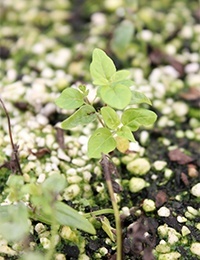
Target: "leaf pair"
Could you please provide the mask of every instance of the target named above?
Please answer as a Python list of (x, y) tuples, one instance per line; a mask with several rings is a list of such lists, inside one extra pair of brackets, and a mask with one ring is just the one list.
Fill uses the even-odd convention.
[(97, 48), (93, 52), (92, 62), (90, 66), (90, 72), (93, 79), (93, 84), (98, 85), (99, 87), (99, 93), (103, 101), (110, 106), (117, 109), (123, 109), (130, 104), (135, 104), (146, 103), (151, 105), (151, 101), (142, 93), (135, 91), (130, 90), (131, 85), (133, 85), (133, 81), (127, 78), (131, 75), (128, 70), (121, 70), (117, 71), (115, 66), (112, 60), (107, 56), (105, 52)]
[[(136, 131), (140, 126), (148, 126), (154, 123), (157, 117), (155, 113), (149, 110), (145, 109), (135, 108), (131, 108), (124, 111), (121, 118), (121, 123), (116, 111), (109, 107), (102, 107), (101, 110), (101, 114), (103, 118), (106, 127), (103, 127), (96, 130), (89, 139), (88, 144), (88, 156), (92, 158), (101, 158), (102, 153), (106, 154), (112, 151), (117, 147), (118, 151), (124, 152), (128, 149), (129, 145), (129, 141), (135, 141), (133, 136), (132, 131)], [(114, 132), (111, 130), (115, 130)], [(122, 126), (119, 125), (122, 124)]]
[(125, 109), (128, 105), (144, 103), (151, 105), (151, 102), (144, 94), (137, 91), (132, 91), (130, 88), (133, 83), (129, 78), (129, 71), (125, 70), (121, 70), (117, 71), (113, 61), (108, 57), (104, 51), (96, 48), (93, 52), (92, 61), (90, 67), (90, 71), (94, 84), (99, 86), (97, 93), (100, 95), (101, 101), (107, 104), (98, 111), (88, 102), (87, 98), (88, 92), (85, 86), (80, 86), (79, 90), (72, 88), (66, 88), (55, 102), (60, 107), (66, 109), (77, 109), (72, 115), (62, 122), (61, 126), (65, 129), (70, 129), (79, 125), (86, 125), (96, 119), (100, 121), (102, 125), (102, 127), (96, 130), (89, 139), (88, 144), (88, 156), (92, 158), (100, 158), (102, 153), (106, 154), (112, 151), (116, 148), (121, 152), (125, 152), (129, 146), (129, 141), (135, 141), (132, 132), (137, 130), (141, 126), (148, 126), (154, 123), (157, 117), (155, 113), (146, 109), (134, 108), (130, 108), (123, 111), (121, 118), (120, 119), (115, 109)]
[(90, 66), (90, 72), (93, 79), (93, 84), (100, 86), (99, 92), (101, 97), (104, 102), (114, 108), (123, 109), (130, 103), (132, 95), (131, 91), (129, 87), (134, 83), (126, 78), (129, 76), (129, 71), (126, 70), (116, 71), (116, 68), (112, 60), (107, 56), (105, 52), (97, 48), (93, 52), (92, 62)]
[(85, 100), (84, 100), (88, 93), (85, 86), (81, 85), (78, 90), (74, 88), (68, 88), (64, 90), (61, 94), (56, 100), (55, 102), (58, 107), (68, 110), (71, 109), (77, 109), (72, 115), (62, 122), (61, 126), (65, 129), (70, 129), (75, 127), (78, 125), (85, 125), (91, 122), (96, 119), (95, 110), (92, 105), (85, 104)]

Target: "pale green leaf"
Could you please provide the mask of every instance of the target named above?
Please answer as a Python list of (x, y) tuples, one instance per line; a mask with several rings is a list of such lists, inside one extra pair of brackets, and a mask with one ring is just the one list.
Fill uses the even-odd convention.
[(106, 86), (101, 87), (100, 92), (101, 97), (104, 102), (110, 106), (117, 109), (123, 109), (130, 103), (132, 94), (130, 88), (120, 83), (113, 86), (114, 87)]
[(120, 84), (121, 85), (125, 85), (123, 86), (129, 87), (133, 85), (133, 81), (129, 79), (125, 79), (117, 82), (112, 82), (110, 86), (113, 87)]
[(123, 124), (124, 125), (129, 126), (132, 131), (136, 131), (140, 126), (140, 125), (147, 126), (151, 125), (156, 121), (157, 117), (157, 115), (152, 111), (146, 109), (138, 108), (131, 108), (126, 110), (125, 110), (122, 116), (121, 120)]
[(109, 129), (105, 128), (100, 128), (96, 130), (89, 139), (88, 144), (88, 156), (91, 158), (100, 158), (102, 154), (102, 153), (107, 154), (112, 151), (116, 148), (116, 142), (114, 138), (113, 139), (112, 134)]
[(135, 104), (146, 103), (150, 105), (152, 104), (149, 98), (144, 95), (143, 93), (136, 91), (132, 91), (132, 96), (130, 105), (131, 104)]
[(85, 85), (81, 85), (80, 84), (79, 89), (84, 95), (85, 96), (87, 96), (89, 92), (86, 87)]
[(122, 136), (116, 136), (115, 139), (117, 144), (116, 148), (122, 153), (125, 153), (129, 148), (129, 140), (126, 138)]
[(127, 57), (127, 55), (126, 53), (129, 46), (131, 42), (133, 35), (134, 31), (134, 27), (132, 22), (128, 20), (123, 20), (120, 25), (115, 28), (117, 29), (115, 29), (111, 43), (111, 47), (114, 52), (121, 58), (123, 59)]
[(96, 232), (93, 226), (87, 219), (72, 208), (64, 203), (57, 200), (53, 206), (54, 213), (53, 211), (53, 219), (51, 215), (45, 213), (42, 208), (40, 211), (35, 210), (33, 217), (38, 220), (51, 226), (52, 222), (52, 221), (56, 221), (59, 225), (64, 225), (82, 230), (91, 234), (95, 234)]
[(120, 121), (119, 117), (115, 111), (115, 110), (110, 107), (106, 106), (108, 107), (102, 107), (101, 109), (101, 113), (104, 121), (107, 127), (111, 129), (115, 129), (120, 123)]
[(55, 173), (48, 177), (42, 184), (43, 192), (50, 195), (55, 194), (55, 195), (58, 194), (63, 191), (66, 186), (66, 180), (64, 176), (60, 174)]
[(62, 128), (65, 129), (70, 129), (75, 127), (78, 125), (85, 125), (93, 121), (96, 117), (95, 110), (92, 106), (88, 105), (84, 105), (81, 107), (73, 114), (61, 123)]
[(96, 232), (93, 226), (85, 217), (80, 214), (75, 210), (62, 202), (57, 201), (55, 204), (55, 216), (56, 220), (59, 224), (68, 226), (79, 229), (91, 234), (95, 234)]
[(135, 142), (135, 139), (129, 127), (125, 125), (123, 126), (119, 129), (117, 131), (117, 135), (123, 137), (127, 138), (129, 141)]
[(113, 233), (114, 229), (115, 228), (112, 228), (108, 219), (108, 217), (107, 219), (104, 215), (104, 217), (100, 218), (100, 220), (102, 224), (102, 228), (110, 238), (113, 242), (115, 242), (115, 238)]
[(29, 231), (28, 214), (26, 206), (21, 203), (14, 205), (8, 205), (0, 206), (0, 235), (2, 235), (6, 240), (11, 241), (18, 241), (22, 239), (27, 235)]
[(75, 109), (80, 107), (84, 102), (84, 96), (81, 92), (76, 89), (72, 88), (66, 88), (56, 100), (55, 102), (58, 107), (65, 109)]
[(31, 260), (43, 260), (45, 259), (44, 255), (38, 252), (26, 252), (28, 253), (23, 253), (23, 255), (18, 259), (21, 260), (28, 260), (26, 259)]
[(118, 82), (126, 79), (130, 76), (130, 72), (127, 70), (121, 70), (117, 71), (113, 74), (111, 78), (111, 82)]
[(94, 48), (92, 62), (90, 65), (90, 70), (91, 76), (93, 80), (93, 84), (101, 86), (103, 85), (107, 85), (109, 83), (110, 79), (112, 76), (116, 71), (115, 65), (114, 65), (113, 61), (109, 58), (105, 52), (100, 49), (96, 48), (95, 50)]

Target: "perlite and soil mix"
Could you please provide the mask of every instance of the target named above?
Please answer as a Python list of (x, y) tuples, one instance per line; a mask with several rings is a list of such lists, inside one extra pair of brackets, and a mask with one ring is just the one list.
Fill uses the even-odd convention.
[[(177, 260), (195, 260), (200, 258), (200, 185), (199, 178), (200, 158), (200, 115), (199, 111), (200, 93), (200, 58), (199, 54), (200, 38), (200, 7), (197, 1), (178, 0), (174, 1), (145, 1), (112, 0), (94, 1), (67, 0), (47, 1), (2, 0), (1, 9), (1, 30), (0, 54), (1, 60), (0, 107), (0, 260), (8, 259), (37, 260), (61, 260), (118, 259), (116, 226), (113, 208), (100, 159), (89, 158), (87, 151), (89, 138), (99, 126), (95, 120), (84, 126), (79, 124), (71, 129), (62, 129), (61, 122), (75, 113), (76, 109), (64, 109), (57, 106), (55, 101), (66, 88), (78, 89), (81, 85), (89, 92), (88, 101), (93, 100), (98, 88), (93, 82), (90, 71), (93, 51), (97, 48), (103, 50), (112, 60), (118, 70), (128, 70), (132, 90), (143, 94), (152, 103), (132, 104), (129, 108), (151, 109), (157, 116), (156, 122), (148, 127), (143, 125), (133, 134), (136, 141), (130, 140), (129, 147), (123, 153), (116, 149), (110, 153), (108, 157), (114, 195), (120, 215), (122, 242), (122, 258), (126, 260), (142, 259)], [(96, 98), (93, 103), (96, 111), (100, 111), (102, 107), (101, 99)], [(120, 118), (122, 113), (120, 109), (116, 112)]]

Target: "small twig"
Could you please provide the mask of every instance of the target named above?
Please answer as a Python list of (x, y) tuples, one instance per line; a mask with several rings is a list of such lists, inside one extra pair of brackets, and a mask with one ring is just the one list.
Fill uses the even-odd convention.
[(113, 164), (109, 161), (108, 157), (104, 154), (102, 154), (102, 159), (100, 163), (102, 167), (107, 185), (113, 208), (114, 212), (116, 227), (117, 246), (117, 260), (122, 260), (122, 232), (121, 225), (120, 214), (117, 203), (115, 198), (114, 193), (111, 175), (113, 170)]
[(8, 112), (6, 108), (2, 99), (0, 97), (0, 102), (2, 106), (4, 111), (7, 118), (8, 124), (8, 128), (10, 140), (12, 148), (11, 162), (12, 161), (14, 161), (16, 163), (18, 170), (21, 175), (23, 174), (22, 171), (19, 160), (18, 151), (18, 145), (14, 144), (12, 135), (10, 119)]

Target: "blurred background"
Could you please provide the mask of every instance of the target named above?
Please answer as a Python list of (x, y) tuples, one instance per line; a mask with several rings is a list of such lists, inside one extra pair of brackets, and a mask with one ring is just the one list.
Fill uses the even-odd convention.
[(1, 88), (7, 84), (20, 80), (27, 81), (37, 77), (53, 79), (55, 88), (61, 89), (75, 80), (90, 80), (88, 73), (88, 65), (91, 60), (91, 54), (95, 46), (104, 49), (114, 60), (118, 68), (124, 67), (137, 69), (136, 77), (148, 77), (155, 66), (166, 65), (172, 66), (178, 74), (178, 78), (186, 77), (184, 66), (194, 60), (196, 63), (199, 47), (199, 28), (200, 10), (198, 1), (176, 0), (166, 0), (162, 1), (154, 0), (149, 1), (125, 0), (70, 0), (37, 0), (33, 1), (17, 0), (1, 0), (1, 41), (0, 46), (1, 68)]

